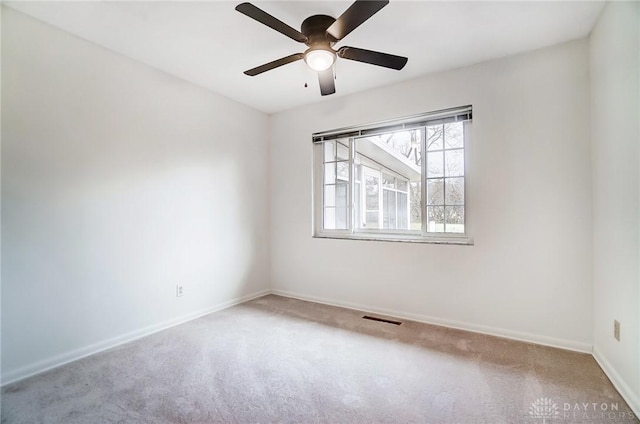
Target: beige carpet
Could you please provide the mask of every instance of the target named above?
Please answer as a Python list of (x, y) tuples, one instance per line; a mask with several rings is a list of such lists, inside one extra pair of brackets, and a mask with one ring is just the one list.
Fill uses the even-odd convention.
[(637, 423), (627, 406), (590, 355), (583, 354), (411, 322), (399, 326), (362, 319), (363, 313), (275, 296), (266, 296), (18, 382), (2, 389), (2, 423), (59, 423), (66, 424), (121, 423), (416, 423), (559, 423)]

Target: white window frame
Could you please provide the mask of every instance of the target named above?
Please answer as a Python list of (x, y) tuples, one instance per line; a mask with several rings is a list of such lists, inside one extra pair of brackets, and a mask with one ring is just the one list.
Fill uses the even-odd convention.
[[(427, 243), (473, 245), (472, 228), (472, 216), (470, 204), (471, 149), (472, 129), (471, 118), (472, 106), (465, 106), (372, 124), (328, 131), (313, 134), (313, 151), (312, 202), (313, 238), (326, 238)], [(444, 122), (452, 117), (457, 117), (460, 113), (468, 110), (468, 119), (463, 119), (464, 139), (464, 201), (465, 233), (436, 233), (427, 231), (427, 193), (426, 174), (427, 162), (426, 137), (422, 137), (421, 185), (422, 207), (421, 213), (422, 219), (420, 232), (412, 230), (371, 229), (357, 229), (353, 194), (355, 190), (354, 160), (356, 152), (354, 140), (373, 130), (378, 133), (391, 132), (393, 127), (397, 130), (418, 128), (436, 123), (440, 120)], [(324, 229), (324, 204), (323, 200), (324, 180), (324, 140), (344, 140), (348, 138), (349, 156), (349, 175), (347, 229), (341, 230)], [(360, 213), (366, 218), (365, 179), (363, 170), (360, 183)], [(386, 168), (372, 171), (378, 172), (379, 184), (379, 197), (383, 195), (383, 185), (382, 174), (386, 173), (398, 177), (398, 173)], [(379, 226), (382, 227), (382, 211), (379, 209)], [(383, 208), (383, 201), (379, 200), (379, 208)], [(362, 167), (368, 168), (367, 164)]]

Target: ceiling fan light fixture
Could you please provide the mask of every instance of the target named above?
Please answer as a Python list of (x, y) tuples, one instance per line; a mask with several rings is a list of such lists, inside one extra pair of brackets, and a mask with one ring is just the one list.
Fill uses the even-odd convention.
[(319, 14), (307, 17), (302, 23), (299, 31), (281, 21), (263, 10), (248, 2), (244, 2), (235, 7), (237, 11), (262, 24), (308, 47), (304, 53), (295, 53), (245, 71), (245, 74), (252, 77), (299, 60), (304, 60), (308, 67), (317, 72), (321, 96), (335, 94), (335, 74), (332, 68), (338, 57), (342, 60), (349, 60), (396, 70), (401, 70), (407, 63), (408, 58), (380, 52), (353, 47), (343, 46), (336, 51), (332, 47), (388, 4), (390, 0), (356, 0), (337, 19), (327, 15)]
[(322, 48), (311, 48), (305, 52), (304, 59), (308, 66), (312, 69), (316, 71), (323, 71), (329, 69), (333, 64), (335, 62), (336, 56), (335, 52), (329, 48), (330, 49)]

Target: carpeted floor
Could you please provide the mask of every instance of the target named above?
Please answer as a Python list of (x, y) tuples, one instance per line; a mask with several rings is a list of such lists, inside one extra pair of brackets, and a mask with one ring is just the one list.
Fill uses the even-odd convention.
[(422, 423), (546, 423), (638, 423), (627, 406), (590, 355), (411, 322), (399, 326), (362, 319), (362, 314), (355, 311), (269, 295), (72, 363), (2, 388), (2, 423), (51, 423), (72, 424), (117, 423)]

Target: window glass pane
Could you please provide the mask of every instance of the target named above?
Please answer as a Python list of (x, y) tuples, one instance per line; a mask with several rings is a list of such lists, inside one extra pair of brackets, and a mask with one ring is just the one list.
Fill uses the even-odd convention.
[(383, 229), (396, 229), (396, 195), (395, 191), (387, 190), (383, 190)]
[(409, 198), (410, 218), (410, 229), (413, 230), (420, 231), (422, 226), (422, 186), (420, 181), (411, 181), (409, 186), (410, 188)]
[(341, 179), (342, 180), (348, 180), (349, 178), (349, 163), (347, 162), (338, 162), (337, 165), (337, 178)]
[[(357, 218), (355, 224), (362, 229), (413, 230), (420, 231), (422, 227), (421, 219), (422, 215), (421, 209), (422, 199), (421, 187), (422, 175), (421, 163), (422, 159), (422, 139), (424, 132), (424, 128), (415, 130), (403, 131), (359, 138), (355, 143), (355, 154), (354, 161), (362, 170), (363, 212), (362, 218)], [(398, 204), (399, 195), (395, 190), (401, 190), (405, 192), (402, 205)], [(440, 151), (440, 160), (443, 161), (443, 155)], [(357, 220), (363, 220), (365, 224), (360, 224)]]
[(464, 233), (464, 206), (445, 206), (446, 232), (451, 233)]
[(337, 207), (335, 210), (335, 229), (347, 229), (348, 227), (348, 209), (345, 207)]
[(375, 229), (379, 228), (379, 222), (378, 220), (379, 216), (379, 212), (372, 212), (368, 211), (365, 215), (365, 228), (368, 228)]
[(348, 203), (348, 183), (339, 181), (335, 187), (335, 205), (338, 207), (347, 207)]
[(386, 188), (395, 188), (395, 178), (392, 176), (385, 173), (383, 173), (382, 176), (383, 182), (383, 186)]
[(426, 127), (426, 138), (427, 150), (430, 151), (435, 150), (439, 150), (443, 149), (443, 125), (434, 125)]
[(379, 178), (368, 175), (365, 180), (366, 198), (366, 210), (379, 210)]
[(445, 176), (464, 176), (464, 150), (460, 149), (450, 150), (445, 151)]
[(427, 156), (427, 177), (438, 177), (443, 176), (443, 151), (438, 151), (436, 152), (429, 152)]
[(328, 142), (324, 142), (324, 162), (334, 161), (336, 160), (335, 153), (335, 141), (326, 141)]
[(356, 228), (360, 228), (364, 225), (361, 206), (361, 186), (360, 182), (356, 181), (354, 185), (354, 225)]
[(427, 181), (427, 205), (444, 205), (444, 190), (443, 179), (431, 179)]
[(394, 150), (400, 153), (405, 156), (408, 155), (412, 147), (412, 136), (417, 131), (414, 130), (410, 131), (401, 131), (393, 133), (389, 136), (385, 134), (383, 136), (387, 144)]
[(408, 194), (399, 192), (397, 194), (397, 229), (405, 230), (409, 230), (409, 223)]
[(348, 160), (349, 158), (349, 149), (346, 144), (347, 143), (343, 144), (339, 142), (337, 144), (337, 159), (340, 160)]
[(463, 122), (455, 122), (457, 123), (444, 124), (444, 133), (445, 147), (446, 149), (455, 148), (460, 148), (464, 147), (464, 143)]
[(327, 229), (336, 229), (335, 224), (336, 224), (335, 215), (335, 208), (330, 207), (326, 207), (325, 209), (324, 207), (324, 228)]
[(440, 206), (434, 206), (432, 207), (427, 207), (427, 232), (444, 232), (444, 207)]
[(334, 163), (324, 164), (324, 180), (325, 184), (331, 184), (335, 183), (336, 171), (336, 164)]
[(325, 185), (324, 192), (324, 206), (332, 206), (332, 207), (336, 206), (336, 194), (335, 185)]
[(464, 205), (464, 178), (446, 178), (445, 181), (445, 194), (446, 192), (445, 203), (447, 205)]
[(413, 129), (368, 136), (358, 140), (359, 142), (364, 141), (376, 146), (384, 146), (385, 150), (391, 150), (396, 152), (400, 155), (412, 161), (415, 165), (420, 166), (421, 162), (422, 129)]
[(423, 129), (417, 129), (406, 132), (410, 135), (409, 136), (411, 143), (411, 147), (408, 152), (404, 156), (413, 163), (414, 163), (418, 169), (421, 168), (422, 160), (422, 147)]

